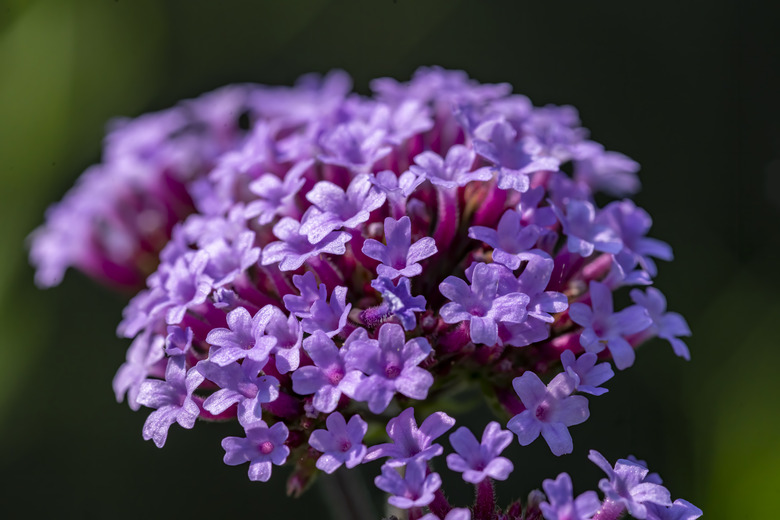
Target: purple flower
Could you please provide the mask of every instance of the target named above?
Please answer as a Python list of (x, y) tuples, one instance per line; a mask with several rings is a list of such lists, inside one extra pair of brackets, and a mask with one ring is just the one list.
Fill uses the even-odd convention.
[(217, 415), (225, 411), (233, 404), (240, 403), (239, 416), (251, 415), (258, 420), (262, 419), (261, 405), (276, 400), (279, 395), (279, 381), (272, 376), (260, 375), (267, 361), (256, 362), (250, 359), (245, 359), (242, 364), (234, 363), (222, 367), (209, 361), (200, 361), (195, 368), (202, 376), (218, 385), (220, 389), (209, 396), (203, 403), (203, 408), (213, 415)]
[(393, 467), (402, 466), (416, 459), (430, 460), (443, 452), (442, 446), (438, 444), (432, 444), (433, 440), (445, 433), (454, 425), (455, 419), (442, 412), (435, 412), (425, 419), (418, 429), (414, 415), (414, 408), (409, 407), (394, 418), (389, 420), (386, 429), (388, 435), (393, 442), (372, 446), (365, 457), (366, 463), (383, 457), (390, 457), (385, 465)]
[(574, 380), (565, 373), (559, 374), (546, 386), (535, 373), (529, 371), (513, 380), (513, 385), (526, 410), (509, 420), (507, 427), (517, 434), (519, 443), (524, 446), (534, 441), (541, 433), (554, 455), (558, 456), (573, 452), (573, 443), (567, 427), (582, 423), (589, 417), (588, 402), (584, 396), (571, 396), (574, 389)]
[(361, 174), (353, 178), (346, 191), (328, 181), (320, 181), (305, 196), (314, 205), (307, 210), (302, 219), (299, 233), (307, 236), (310, 243), (318, 245), (329, 233), (342, 227), (353, 228), (368, 220), (371, 212), (379, 207), (385, 202), (386, 196), (371, 183), (370, 178), (367, 174)]
[(434, 255), (437, 251), (434, 239), (430, 237), (425, 237), (411, 244), (411, 220), (405, 216), (398, 220), (387, 217), (384, 221), (384, 232), (387, 244), (385, 245), (373, 239), (367, 239), (362, 247), (362, 251), (365, 255), (378, 261), (382, 262), (377, 268), (378, 275), (392, 280), (400, 276), (411, 277), (422, 273), (422, 266), (418, 263), (424, 259)]
[(410, 331), (414, 330), (416, 326), (416, 319), (415, 312), (424, 312), (426, 309), (426, 299), (422, 296), (412, 296), (410, 290), (410, 280), (404, 277), (400, 278), (395, 286), (391, 280), (387, 278), (381, 277), (371, 281), (371, 286), (381, 294), (384, 300), (383, 305), (387, 307), (386, 311), (400, 320), (405, 330)]
[(263, 249), (261, 262), (264, 266), (279, 262), (279, 270), (284, 271), (297, 270), (310, 258), (315, 257), (323, 253), (327, 253), (340, 256), (346, 252), (345, 244), (352, 238), (349, 233), (342, 231), (326, 233), (321, 240), (313, 244), (308, 240), (306, 235), (299, 232), (301, 225), (297, 220), (289, 217), (284, 217), (273, 227), (273, 234), (281, 240), (270, 243)]
[(420, 518), (420, 520), (471, 520), (472, 518), (470, 510), (465, 508), (454, 508), (447, 513), (445, 517), (441, 518), (433, 513), (429, 513)]
[(473, 226), (469, 228), (469, 237), (486, 243), (494, 248), (493, 255), (493, 261), (501, 264), (513, 270), (518, 269), (522, 259), (517, 255), (524, 252), (533, 247), (540, 235), (539, 227), (533, 225), (522, 227), (521, 222), (521, 216), (512, 209), (505, 211), (499, 222), (496, 230), (481, 226)]
[(529, 188), (529, 175), (538, 171), (557, 171), (560, 165), (559, 161), (551, 157), (535, 157), (525, 151), (525, 143), (521, 140), (516, 140), (517, 133), (510, 124), (502, 120), (495, 120), (487, 122), (475, 129), (474, 149), (478, 154), (492, 162), (498, 170), (498, 187), (505, 190), (510, 189), (520, 192), (526, 192)]
[(327, 300), (327, 287), (323, 284), (318, 284), (315, 276), (312, 272), (308, 271), (302, 275), (293, 275), (292, 280), (294, 285), (299, 291), (301, 295), (285, 295), (283, 298), (284, 304), (288, 311), (301, 318), (311, 317), (311, 306), (318, 300)]
[(686, 321), (680, 314), (673, 312), (665, 312), (667, 304), (664, 295), (656, 288), (648, 287), (644, 294), (638, 289), (632, 290), (630, 294), (632, 300), (637, 304), (646, 309), (652, 319), (652, 323), (649, 332), (669, 341), (676, 355), (690, 361), (690, 354), (687, 346), (677, 336), (690, 336), (691, 332)]
[(220, 328), (213, 329), (206, 338), (206, 342), (214, 346), (209, 353), (209, 360), (221, 366), (225, 366), (245, 357), (257, 361), (265, 361), (276, 343), (276, 338), (265, 334), (265, 329), (274, 312), (275, 307), (271, 304), (260, 309), (252, 318), (245, 308), (239, 307), (230, 312), (227, 316), (227, 323), (230, 329)]
[(526, 319), (526, 307), (530, 300), (528, 295), (516, 292), (499, 295), (499, 279), (505, 267), (497, 264), (480, 264), (476, 265), (471, 273), (471, 287), (462, 279), (452, 276), (447, 277), (439, 286), (440, 292), (451, 301), (441, 308), (440, 314), (445, 323), (456, 323), (469, 319), (471, 340), (475, 343), (491, 345), (498, 343), (498, 324), (506, 322), (511, 323), (519, 323)]
[(607, 286), (599, 282), (591, 281), (590, 286), (591, 307), (581, 303), (572, 303), (569, 310), (571, 319), (576, 323), (584, 327), (580, 337), (580, 343), (588, 352), (599, 353), (606, 347), (610, 351), (618, 369), (622, 370), (631, 366), (635, 359), (635, 354), (631, 345), (626, 341), (625, 336), (637, 333), (647, 328), (653, 323), (646, 309), (638, 305), (631, 306), (617, 313), (613, 313), (613, 305), (612, 294)]
[(295, 196), (305, 183), (303, 175), (314, 164), (311, 159), (298, 162), (280, 179), (277, 175), (266, 173), (256, 180), (249, 184), (249, 188), (258, 198), (247, 205), (245, 211), (245, 218), (251, 218), (258, 217), (258, 223), (262, 225), (269, 224), (278, 215), (285, 215), (294, 216), (297, 211), (295, 204)]
[(495, 421), (488, 424), (484, 430), (481, 442), (478, 442), (473, 433), (467, 427), (461, 427), (449, 436), (450, 442), (457, 453), (449, 454), (446, 459), (448, 467), (453, 471), (461, 472), (464, 480), (469, 483), (478, 484), (486, 478), (491, 478), (497, 480), (506, 480), (513, 469), (513, 464), (506, 458), (498, 455), (512, 442), (512, 433), (501, 429), (500, 425)]
[(582, 200), (569, 200), (566, 204), (566, 210), (565, 215), (557, 206), (553, 207), (567, 237), (567, 247), (570, 252), (579, 254), (584, 257), (590, 256), (595, 250), (615, 254), (620, 252), (623, 245), (615, 230), (608, 226), (603, 209), (597, 217), (595, 208), (590, 202)]
[(608, 390), (599, 386), (613, 377), (614, 373), (611, 367), (608, 363), (601, 363), (597, 365), (597, 356), (593, 353), (583, 353), (575, 360), (575, 356), (573, 352), (569, 350), (564, 350), (561, 355), (561, 360), (565, 373), (569, 375), (574, 381), (576, 391), (586, 393), (597, 396), (602, 395), (608, 391)]
[(281, 465), (285, 463), (290, 452), (289, 448), (284, 444), (288, 436), (288, 429), (281, 421), (269, 428), (263, 420), (245, 426), (246, 438), (234, 437), (227, 437), (223, 439), (221, 444), (225, 452), (224, 460), (225, 464), (233, 466), (246, 462), (250, 462), (248, 473), (250, 480), (266, 482), (271, 478), (272, 465)]
[(315, 365), (299, 367), (292, 375), (293, 389), (296, 393), (303, 395), (314, 394), (313, 405), (316, 410), (325, 413), (329, 413), (335, 410), (342, 393), (353, 396), (357, 385), (363, 377), (360, 371), (348, 366), (344, 359), (344, 354), (349, 351), (353, 342), (367, 338), (366, 329), (356, 329), (345, 342), (344, 347), (340, 350), (330, 338), (323, 331), (316, 331), (309, 337), (304, 340), (303, 347)]
[(387, 135), (386, 131), (360, 121), (355, 121), (338, 125), (322, 137), (320, 141), (325, 153), (317, 157), (324, 163), (342, 166), (357, 172), (367, 172), (378, 161), (389, 154), (392, 149), (386, 145)]
[[(119, 369), (113, 380), (112, 384), (117, 401), (121, 402), (126, 392), (129, 407), (133, 410), (138, 410), (141, 405), (137, 400), (140, 388), (148, 375), (164, 362), (165, 353), (163, 348), (164, 340), (161, 336), (151, 334), (151, 331), (145, 331), (134, 339), (126, 354), (126, 361)], [(162, 375), (162, 367), (159, 374)]]
[(193, 332), (191, 328), (187, 327), (186, 329), (176, 326), (168, 326), (167, 330), (168, 334), (165, 339), (165, 353), (169, 356), (175, 356), (189, 353), (191, 349), (193, 337)]
[(366, 447), (362, 442), (367, 430), (367, 423), (358, 415), (353, 415), (347, 423), (341, 413), (335, 412), (329, 415), (326, 420), (327, 430), (319, 429), (312, 432), (309, 440), (310, 446), (323, 453), (318, 459), (316, 463), (317, 468), (331, 474), (343, 464), (348, 468), (352, 468), (361, 463), (367, 451)]
[(623, 245), (622, 253), (633, 257), (651, 277), (657, 275), (657, 269), (651, 256), (665, 260), (672, 260), (673, 256), (670, 246), (664, 242), (645, 236), (652, 224), (652, 220), (648, 213), (629, 200), (609, 203), (603, 210), (604, 217), (611, 221), (611, 227), (618, 232)]
[(573, 486), (570, 476), (566, 473), (562, 473), (554, 480), (547, 479), (543, 483), (543, 488), (548, 500), (539, 505), (546, 520), (589, 520), (602, 506), (595, 491), (586, 491), (574, 499), (573, 494)]
[(309, 316), (302, 319), (301, 326), (304, 332), (311, 334), (317, 331), (324, 331), (330, 338), (340, 333), (346, 324), (347, 318), (352, 305), (346, 303), (346, 295), (347, 291), (346, 287), (335, 287), (329, 302), (324, 298), (320, 298), (313, 302), (310, 309)]
[(426, 370), (417, 366), (431, 353), (431, 346), (425, 338), (416, 338), (406, 341), (403, 328), (396, 324), (384, 323), (379, 331), (378, 340), (364, 339), (354, 341), (347, 352), (346, 357), (349, 366), (359, 369), (368, 376), (356, 387), (354, 398), (359, 401), (367, 401), (370, 410), (377, 414), (385, 411), (396, 391), (410, 398), (421, 400), (426, 398), (428, 390), (433, 383), (433, 376)]
[(648, 520), (695, 520), (703, 515), (702, 510), (684, 499), (678, 499), (673, 502), (671, 506), (667, 507), (652, 503), (646, 503)]
[(614, 196), (623, 196), (633, 194), (639, 191), (640, 183), (636, 173), (640, 169), (639, 164), (621, 153), (605, 151), (603, 145), (590, 141), (586, 141), (579, 146), (576, 160), (574, 162), (574, 179), (579, 182), (587, 184), (593, 191), (602, 191)]
[(420, 459), (411, 461), (407, 464), (404, 478), (395, 469), (388, 464), (382, 465), (382, 474), (375, 479), (376, 487), (392, 495), (387, 499), (390, 504), (401, 509), (409, 509), (413, 507), (422, 507), (431, 503), (434, 498), (434, 494), (441, 486), (441, 477), (436, 473), (428, 473), (428, 467), (426, 462)]
[(303, 330), (297, 317), (293, 314), (286, 316), (282, 310), (276, 307), (272, 307), (270, 316), (265, 327), (266, 334), (275, 338), (276, 342), (271, 352), (275, 358), (275, 365), (280, 374), (285, 374), (298, 368), (300, 361), (300, 348), (302, 344), (303, 334)]
[(485, 181), (491, 179), (492, 175), (487, 169), (470, 170), (475, 158), (474, 152), (461, 145), (456, 145), (449, 149), (445, 159), (433, 152), (429, 151), (424, 152), (414, 158), (415, 165), (410, 166), (410, 170), (417, 175), (423, 176), (437, 187), (448, 189), (464, 186), (472, 181), (480, 180)]
[(143, 428), (143, 437), (146, 441), (152, 439), (157, 447), (162, 447), (166, 441), (169, 427), (175, 422), (184, 428), (189, 429), (193, 427), (200, 412), (198, 405), (191, 399), (194, 391), (204, 380), (203, 376), (195, 370), (186, 370), (185, 356), (177, 356), (169, 358), (164, 381), (158, 380), (147, 380), (142, 383), (136, 400), (141, 405), (157, 409), (148, 416)]
[(189, 254), (179, 258), (170, 268), (164, 286), (168, 296), (166, 320), (168, 324), (177, 324), (181, 322), (188, 309), (205, 301), (212, 289), (213, 280), (204, 273), (209, 261), (209, 254), (202, 250), (197, 253)]
[(647, 508), (645, 503), (651, 503), (663, 506), (671, 506), (670, 492), (660, 484), (644, 481), (649, 471), (644, 465), (624, 459), (619, 459), (613, 468), (599, 452), (592, 449), (589, 453), (589, 459), (602, 469), (607, 475), (609, 479), (602, 479), (599, 483), (599, 487), (605, 494), (608, 500), (615, 504), (619, 504), (626, 508), (630, 515), (638, 519), (647, 519)]

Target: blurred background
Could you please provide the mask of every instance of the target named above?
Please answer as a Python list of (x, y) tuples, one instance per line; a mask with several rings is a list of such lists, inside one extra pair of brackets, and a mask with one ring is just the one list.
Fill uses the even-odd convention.
[[(353, 75), (356, 90), (367, 95), (369, 79), (386, 75), (406, 81), (421, 64), (463, 69), (480, 82), (508, 82), (537, 104), (574, 104), (594, 139), (641, 162), (643, 189), (635, 200), (655, 217), (651, 235), (671, 243), (676, 261), (662, 265), (656, 284), (667, 296), (670, 309), (683, 313), (692, 328), (690, 363), (674, 356), (667, 342), (652, 341), (641, 349), (634, 367), (617, 375), (605, 396), (591, 400), (591, 420), (573, 429), (575, 453), (556, 459), (540, 440), (527, 448), (511, 447), (516, 473), (498, 488), (501, 504), (522, 496), (565, 469), (573, 476), (577, 492), (596, 488), (601, 471), (587, 461), (588, 449), (599, 449), (610, 461), (633, 453), (662, 475), (674, 498), (685, 498), (702, 508), (706, 518), (775, 518), (780, 481), (780, 342), (775, 328), (780, 321), (778, 269), (780, 263), (780, 44), (777, 9), (737, 0), (550, 2), (437, 0), (312, 1), (0, 0), (0, 341), (0, 502), (9, 518), (150, 518), (256, 514), (264, 518), (317, 518), (329, 494), (316, 486), (300, 500), (285, 498), (282, 474), (265, 484), (248, 482), (245, 467), (224, 466), (219, 439), (235, 432), (227, 425), (202, 425), (190, 432), (174, 426), (163, 450), (140, 437), (145, 416), (115, 402), (110, 384), (129, 344), (113, 334), (129, 295), (117, 295), (72, 271), (57, 289), (36, 290), (23, 241), (42, 220), (45, 207), (61, 198), (84, 168), (100, 160), (101, 141), (107, 120), (164, 108), (227, 83), (252, 82), (289, 85), (302, 73), (341, 68)], [(371, 480), (380, 470), (369, 465), (362, 475)], [(460, 506), (472, 499), (466, 487)]]

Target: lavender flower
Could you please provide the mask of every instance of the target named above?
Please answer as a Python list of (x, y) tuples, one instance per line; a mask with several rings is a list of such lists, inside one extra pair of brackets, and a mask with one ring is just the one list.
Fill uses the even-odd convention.
[(670, 342), (675, 354), (690, 361), (690, 354), (688, 348), (678, 336), (690, 336), (691, 332), (685, 320), (680, 314), (673, 312), (666, 312), (666, 297), (657, 289), (649, 286), (644, 294), (636, 289), (631, 291), (630, 296), (635, 303), (646, 309), (652, 320), (652, 325), (647, 331)]
[(367, 449), (362, 442), (367, 430), (367, 423), (358, 415), (352, 416), (347, 424), (341, 413), (336, 412), (329, 415), (326, 421), (327, 430), (315, 430), (311, 435), (309, 441), (312, 447), (323, 453), (318, 459), (316, 464), (318, 468), (328, 473), (332, 473), (343, 464), (348, 468), (352, 468), (361, 463), (366, 455)]
[(572, 351), (566, 350), (561, 355), (561, 360), (565, 373), (574, 380), (575, 390), (581, 392), (590, 394), (595, 396), (602, 395), (609, 391), (599, 386), (613, 377), (614, 373), (608, 363), (602, 363), (596, 364), (597, 360), (597, 356), (592, 353), (583, 353), (575, 361), (575, 356)]
[(250, 480), (266, 482), (271, 478), (272, 465), (283, 465), (291, 451), (284, 443), (289, 433), (287, 427), (282, 423), (277, 423), (269, 428), (263, 421), (250, 424), (245, 427), (247, 438), (233, 437), (227, 437), (222, 440), (222, 446), (225, 451), (224, 462), (228, 465), (238, 465), (246, 462), (250, 462), (248, 473)]
[(647, 507), (644, 503), (650, 503), (662, 506), (671, 506), (670, 492), (660, 484), (644, 481), (649, 472), (645, 466), (625, 459), (619, 459), (613, 468), (599, 452), (591, 450), (588, 458), (607, 474), (608, 479), (602, 479), (599, 483), (599, 487), (605, 494), (610, 502), (617, 507), (621, 507), (628, 510), (629, 514), (638, 519), (645, 519), (647, 515)]
[(455, 422), (453, 418), (442, 412), (436, 412), (425, 419), (418, 429), (414, 415), (414, 408), (408, 408), (387, 423), (387, 434), (393, 442), (377, 445), (370, 448), (365, 458), (366, 462), (389, 456), (386, 465), (392, 467), (405, 465), (414, 460), (429, 460), (441, 454), (443, 450), (442, 446), (438, 444), (432, 444), (433, 440), (439, 437), (451, 428)]
[(573, 497), (573, 486), (570, 476), (566, 473), (562, 473), (553, 481), (548, 479), (543, 482), (543, 488), (548, 500), (540, 505), (541, 510), (547, 520), (589, 520), (600, 509), (601, 503), (594, 491), (587, 491), (576, 498)]
[(384, 221), (384, 230), (387, 246), (375, 240), (369, 239), (365, 241), (362, 250), (365, 255), (378, 261), (383, 262), (376, 268), (379, 276), (393, 280), (399, 276), (410, 277), (420, 274), (423, 270), (420, 261), (433, 255), (437, 252), (434, 239), (430, 237), (425, 237), (411, 244), (411, 220), (405, 216), (398, 221), (387, 217)]
[(520, 377), (514, 379), (513, 386), (526, 409), (508, 421), (507, 427), (517, 434), (519, 443), (524, 446), (534, 441), (541, 433), (553, 453), (558, 456), (573, 452), (573, 443), (567, 427), (583, 423), (589, 416), (588, 403), (586, 397), (570, 395), (574, 389), (574, 381), (566, 374), (558, 374), (546, 387), (534, 372), (526, 372)]
[(192, 399), (193, 391), (203, 382), (203, 376), (195, 370), (186, 371), (185, 356), (177, 356), (169, 359), (165, 375), (165, 381), (155, 380), (144, 381), (141, 385), (136, 399), (139, 404), (156, 409), (148, 417), (143, 428), (143, 434), (144, 440), (153, 440), (157, 447), (162, 447), (166, 441), (169, 427), (175, 422), (184, 428), (192, 429), (200, 412), (197, 404)]
[(450, 435), (450, 442), (457, 453), (448, 455), (446, 460), (449, 468), (454, 471), (461, 472), (463, 479), (467, 482), (477, 484), (487, 478), (499, 480), (506, 480), (513, 469), (513, 464), (506, 458), (498, 455), (512, 442), (512, 434), (508, 431), (502, 430), (497, 422), (491, 422), (486, 427), (481, 442), (477, 441), (475, 437), (467, 427), (461, 427)]
[(617, 368), (622, 370), (631, 366), (635, 359), (634, 350), (624, 337), (644, 330), (652, 324), (652, 320), (644, 308), (637, 305), (629, 307), (617, 313), (613, 311), (612, 293), (605, 285), (593, 280), (590, 284), (590, 291), (592, 303), (591, 308), (581, 303), (573, 303), (569, 310), (572, 320), (576, 323), (585, 327), (580, 337), (580, 343), (589, 352), (600, 353), (606, 345), (614, 359)]
[(388, 500), (390, 504), (402, 509), (425, 506), (431, 503), (434, 498), (434, 493), (441, 485), (441, 477), (436, 473), (427, 474), (427, 464), (421, 460), (414, 460), (407, 465), (405, 476), (401, 477), (399, 473), (394, 468), (387, 464), (382, 467), (382, 474), (375, 479), (377, 487), (391, 494)]

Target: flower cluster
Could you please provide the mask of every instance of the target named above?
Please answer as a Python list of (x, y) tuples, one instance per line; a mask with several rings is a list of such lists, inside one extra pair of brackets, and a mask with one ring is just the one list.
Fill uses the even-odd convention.
[[(133, 341), (113, 383), (116, 395), (133, 409), (152, 408), (142, 435), (162, 447), (174, 422), (191, 429), (198, 420), (235, 420), (243, 435), (223, 439), (226, 465), (249, 463), (249, 479), (267, 481), (277, 465), (294, 466), (288, 489), (296, 495), (318, 474), (386, 458), (375, 484), (414, 519), (614, 519), (627, 511), (637, 519), (695, 518), (702, 513), (685, 501), (670, 502), (669, 493), (641, 462), (620, 460), (613, 469), (596, 451), (590, 457), (609, 477), (600, 483), (604, 501), (590, 491), (574, 499), (568, 474), (543, 482), (544, 492), (498, 510), (491, 481), (507, 479), (514, 465), (500, 453), (515, 439), (524, 447), (542, 436), (556, 456), (574, 450), (569, 428), (589, 419), (588, 396), (601, 396), (610, 377), (634, 364), (636, 347), (653, 336), (669, 341), (678, 357), (690, 357), (681, 337), (691, 334), (682, 316), (667, 311), (664, 294), (652, 287), (630, 289), (633, 305), (615, 311), (612, 293), (652, 284), (656, 259), (671, 260), (670, 246), (649, 236), (650, 216), (627, 198), (598, 207), (594, 195), (626, 197), (638, 190), (637, 163), (590, 140), (573, 107), (535, 107), (504, 84), (480, 85), (460, 72), (421, 68), (407, 84), (384, 78), (373, 82), (374, 98), (353, 95), (345, 73), (304, 77), (293, 89), (246, 85), (227, 88), (162, 112), (114, 125), (106, 141), (104, 162), (92, 168), (32, 236), (31, 256), (40, 285), (55, 285), (70, 265), (108, 283), (134, 287), (148, 274), (146, 285), (127, 306), (117, 332)], [(440, 410), (416, 425), (415, 403), (437, 406), (437, 396), (477, 380), (503, 421), (487, 424), (480, 440), (463, 425), (450, 434), (446, 466), (476, 487), (476, 501), (470, 508), (450, 506), (430, 462), (445, 451), (436, 440), (454, 427), (455, 418)], [(384, 425), (391, 443), (379, 443), (366, 437), (369, 423)]]

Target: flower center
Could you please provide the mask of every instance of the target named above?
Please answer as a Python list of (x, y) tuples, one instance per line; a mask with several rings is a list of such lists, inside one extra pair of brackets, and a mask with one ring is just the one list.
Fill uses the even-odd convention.
[(333, 369), (328, 375), (328, 379), (331, 385), (336, 386), (343, 378), (345, 374), (342, 370), (338, 369)]
[(261, 443), (259, 449), (260, 447), (260, 452), (265, 455), (267, 455), (273, 452), (274, 448), (273, 443), (269, 441), (264, 441), (266, 442)]
[(351, 442), (348, 440), (343, 440), (340, 445), (340, 451), (343, 452), (347, 452), (352, 446)]
[(536, 418), (540, 421), (545, 421), (547, 416), (549, 412), (550, 406), (547, 402), (543, 402), (536, 408), (535, 413)]
[(386, 377), (390, 379), (394, 379), (396, 378), (400, 375), (401, 371), (401, 370), (398, 366), (394, 365), (390, 365), (386, 367), (385, 371)]

